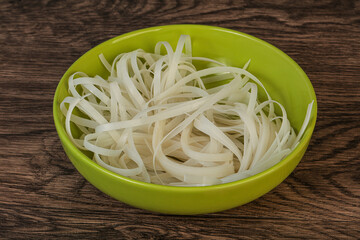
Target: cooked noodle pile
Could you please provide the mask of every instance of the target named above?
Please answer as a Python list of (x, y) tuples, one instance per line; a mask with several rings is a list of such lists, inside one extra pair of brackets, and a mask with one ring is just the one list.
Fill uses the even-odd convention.
[[(205, 186), (230, 182), (242, 179), (266, 170), (280, 161), (292, 151), (302, 136), (309, 121), (313, 102), (309, 105), (303, 125), (297, 135), (291, 126), (284, 108), (280, 103), (272, 100), (260, 81), (246, 69), (250, 61), (242, 68), (229, 67), (212, 59), (192, 56), (190, 37), (182, 34), (174, 51), (168, 42), (158, 42), (153, 53), (147, 53), (140, 49), (127, 53), (122, 53), (115, 58), (111, 66), (101, 54), (99, 58), (110, 73), (107, 81), (100, 76), (90, 77), (79, 71), (70, 76), (68, 83), (70, 96), (65, 98), (61, 104), (62, 113), (66, 116), (65, 124), (67, 133), (78, 148), (93, 152), (93, 160), (103, 167), (118, 174), (141, 181), (174, 186)], [(213, 67), (197, 70), (192, 61), (208, 61)], [(70, 122), (74, 123), (82, 133), (81, 137), (76, 139), (72, 135)], [(258, 99), (258, 87), (265, 89), (268, 100), (261, 103)], [(282, 112), (280, 116), (275, 114), (275, 105), (279, 106)], [(73, 114), (76, 107), (82, 114)], [(165, 49), (167, 54), (161, 55), (161, 49)], [(204, 86), (215, 86), (210, 89)]]

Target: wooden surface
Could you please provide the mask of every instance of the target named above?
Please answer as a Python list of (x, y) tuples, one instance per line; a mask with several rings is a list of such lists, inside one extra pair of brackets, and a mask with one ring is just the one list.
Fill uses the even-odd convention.
[[(316, 239), (358, 239), (360, 235), (360, 29), (360, 1), (354, 1), (279, 1), (275, 4), (271, 1), (164, 1), (8, 1), (0, 0), (0, 239), (51, 239), (55, 238), (74, 239), (148, 239), (211, 238), (272, 239), (293, 238)], [(253, 35), (271, 43), (290, 55), (304, 70), (311, 80), (317, 94), (319, 109), (317, 125), (308, 150), (299, 166), (283, 183), (266, 195), (246, 205), (220, 213), (195, 216), (166, 216), (130, 207), (107, 196), (88, 183), (74, 168), (64, 153), (54, 127), (52, 116), (52, 98), (59, 80), (68, 67), (87, 50), (108, 39), (127, 32), (151, 26), (183, 23), (194, 23), (226, 27)]]

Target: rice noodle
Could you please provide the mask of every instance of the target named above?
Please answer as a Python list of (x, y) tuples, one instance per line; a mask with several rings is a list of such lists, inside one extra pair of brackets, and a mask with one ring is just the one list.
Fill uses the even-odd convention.
[[(61, 110), (64, 115), (67, 134), (78, 148), (93, 152), (93, 161), (115, 173), (141, 181), (174, 186), (204, 186), (231, 182), (248, 177), (263, 171), (278, 163), (296, 147), (309, 123), (313, 102), (309, 104), (303, 124), (297, 136), (291, 125), (283, 106), (272, 99), (260, 81), (247, 70), (250, 60), (241, 68), (229, 67), (215, 60), (202, 57), (192, 57), (190, 37), (182, 34), (174, 51), (168, 42), (158, 42), (153, 53), (147, 53), (140, 49), (118, 55), (111, 65), (102, 53), (98, 56), (110, 75), (106, 81), (99, 76), (91, 77), (79, 71), (71, 75), (68, 82), (70, 96), (65, 98), (61, 104)], [(204, 61), (214, 66), (197, 71), (192, 61)], [(76, 125), (82, 135), (77, 139), (72, 135), (70, 122)], [(263, 88), (268, 99), (261, 103), (258, 99), (258, 87)], [(279, 116), (275, 115), (274, 105), (278, 105), (283, 113)], [(76, 108), (83, 114), (74, 114)], [(167, 54), (161, 55), (163, 48)]]

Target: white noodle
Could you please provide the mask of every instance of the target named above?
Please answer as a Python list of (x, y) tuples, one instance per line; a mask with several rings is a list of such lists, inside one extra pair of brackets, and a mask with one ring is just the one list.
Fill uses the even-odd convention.
[[(284, 108), (281, 104), (271, 99), (263, 84), (252, 74), (246, 70), (250, 60), (241, 68), (229, 67), (215, 60), (202, 57), (192, 57), (190, 36), (182, 35), (174, 51), (168, 42), (160, 42), (156, 44), (154, 53), (147, 53), (140, 49), (118, 55), (110, 65), (103, 54), (99, 55), (100, 60), (111, 75), (105, 80), (99, 76), (89, 77), (85, 73), (77, 72), (71, 75), (68, 82), (70, 96), (65, 98), (61, 104), (61, 110), (65, 117), (65, 127), (70, 139), (81, 149), (93, 152), (93, 160), (103, 167), (118, 174), (141, 181), (174, 186), (204, 186), (225, 183), (243, 179), (261, 172), (275, 165), (287, 156), (297, 145), (305, 131), (310, 119), (313, 103), (309, 104), (303, 124), (297, 136), (291, 126)], [(213, 66), (202, 70), (196, 70), (193, 61), (204, 61)], [(77, 140), (72, 134), (70, 122), (76, 125), (82, 134)], [(261, 103), (258, 99), (258, 86), (264, 90), (268, 99)], [(280, 107), (282, 114), (277, 116), (274, 110), (274, 103)], [(76, 108), (80, 111), (81, 115), (73, 113)], [(162, 50), (166, 51), (165, 55), (161, 54)], [(212, 86), (208, 90), (204, 86)]]

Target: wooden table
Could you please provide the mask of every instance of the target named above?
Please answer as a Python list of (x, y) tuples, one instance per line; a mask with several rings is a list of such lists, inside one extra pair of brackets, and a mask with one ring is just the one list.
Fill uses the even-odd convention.
[[(284, 4), (276, 4), (271, 1), (187, 1), (90, 1), (9, 1), (1, 0), (0, 5), (0, 195), (0, 239), (49, 239), (53, 238), (94, 239), (126, 238), (141, 239), (217, 238), (268, 239), (293, 238), (316, 239), (358, 239), (360, 235), (360, 43), (360, 1), (278, 1)], [(92, 186), (77, 172), (64, 153), (54, 127), (52, 116), (52, 100), (55, 89), (62, 75), (73, 62), (89, 49), (108, 39), (127, 32), (151, 26), (183, 23), (205, 24), (224, 27), (248, 33), (269, 42), (284, 51), (298, 63), (308, 75), (317, 93), (319, 108), (317, 125), (308, 150), (298, 167), (283, 183), (266, 195), (246, 205), (219, 213), (195, 216), (168, 216), (134, 208), (110, 198)]]

